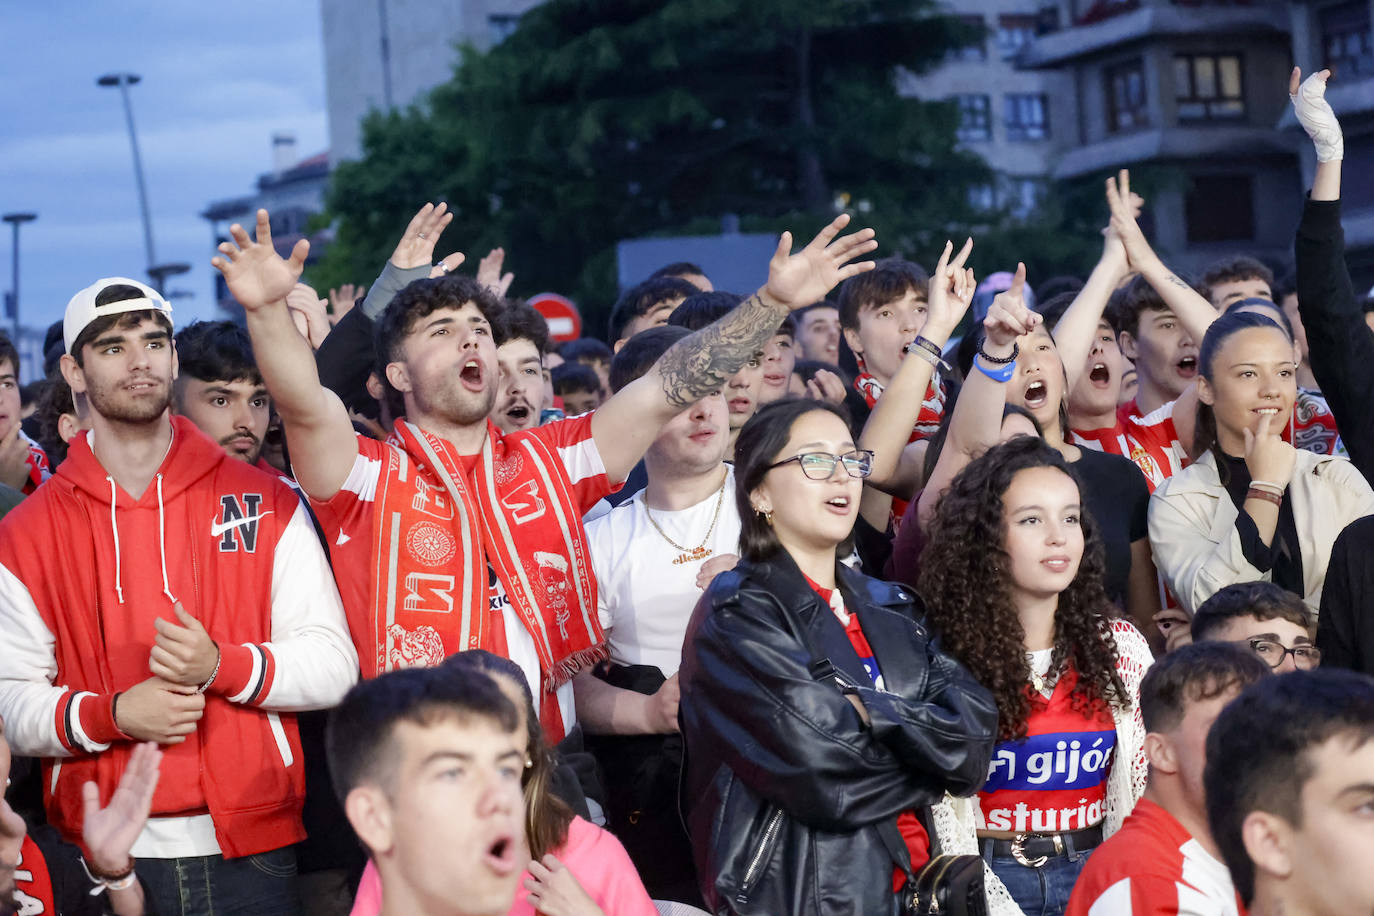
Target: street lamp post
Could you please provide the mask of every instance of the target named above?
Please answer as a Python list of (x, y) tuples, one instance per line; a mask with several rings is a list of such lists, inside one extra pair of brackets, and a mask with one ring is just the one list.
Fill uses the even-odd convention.
[(130, 73), (115, 73), (102, 76), (96, 81), (98, 85), (104, 87), (117, 87), (121, 95), (132, 152), (135, 175), (145, 239), (146, 263), (151, 275), (151, 269), (156, 263), (152, 230), (140, 154), (128, 91), (128, 87), (141, 82), (141, 76)]
[(37, 219), (37, 214), (28, 212), (15, 212), (4, 214), (0, 219), (12, 225), (12, 282), (11, 303), (14, 326), (14, 342), (17, 347), (20, 334), (20, 310), (19, 306), (20, 284), (20, 267), (19, 244), (20, 225)]

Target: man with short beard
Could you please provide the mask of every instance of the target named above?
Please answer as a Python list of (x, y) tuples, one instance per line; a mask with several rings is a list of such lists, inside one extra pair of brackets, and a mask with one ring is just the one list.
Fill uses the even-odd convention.
[(173, 387), (175, 413), (192, 421), (201, 431), (224, 447), (230, 456), (270, 473), (275, 471), (259, 458), (270, 419), (271, 409), (270, 400), (255, 363), (247, 334), (240, 326), (228, 321), (198, 321), (179, 331), (174, 338), (179, 372)]
[[(596, 619), (597, 593), (581, 516), (622, 481), (666, 423), (692, 403), (723, 386), (761, 348), (791, 308), (819, 299), (842, 279), (869, 268), (847, 262), (877, 246), (868, 230), (837, 238), (848, 218), (841, 216), (796, 255), (786, 232), (772, 258), (767, 285), (726, 317), (675, 345), (647, 373), (589, 414), (506, 435), (487, 419), (496, 399), (500, 303), (486, 287), (457, 275), (414, 281), (398, 293), (376, 324), (378, 370), (404, 397), (406, 419), (396, 421), (390, 444), (356, 437), (339, 397), (322, 387), (306, 341), (294, 329), (284, 299), (304, 267), (309, 243), (298, 242), (287, 261), (274, 251), (267, 211), (259, 210), (255, 241), (237, 224), (213, 261), (244, 308), (258, 363), (284, 423), (298, 481), (310, 497), (326, 532), (365, 677), (396, 667), (437, 664), (454, 651), (488, 648), (520, 664), (535, 696), (541, 723), (551, 742), (560, 741), (576, 723), (570, 679), (605, 656), (604, 638)], [(448, 216), (428, 204), (412, 221), (391, 259), (398, 269), (426, 264)]]
[(496, 402), (490, 416), (492, 421), (505, 434), (539, 426), (544, 392), (543, 357), (548, 345), (548, 326), (542, 315), (530, 306), (519, 303), (509, 305), (502, 310), (500, 317), (502, 344), (496, 349), (500, 375)]
[(358, 676), (336, 587), (304, 504), (284, 482), (236, 460), (183, 417), (168, 415), (177, 371), (169, 305), (157, 292), (135, 281), (112, 277), (77, 293), (66, 309), (61, 370), (73, 392), (87, 397), (92, 430), (73, 439), (66, 459), (52, 479), (0, 522), (0, 712), (16, 753), (44, 758), (48, 820), (71, 842), (81, 835), (84, 781), (111, 792), (141, 740), (166, 746), (151, 817), (132, 847), (139, 874), (158, 913), (295, 912), (294, 844), (305, 838), (301, 817), (304, 771), (294, 712), (334, 705)]

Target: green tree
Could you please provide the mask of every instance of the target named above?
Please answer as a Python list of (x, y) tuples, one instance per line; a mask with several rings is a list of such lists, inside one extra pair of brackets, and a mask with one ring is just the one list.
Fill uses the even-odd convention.
[[(944, 239), (967, 229), (969, 187), (992, 179), (982, 160), (957, 148), (953, 105), (902, 97), (895, 88), (899, 68), (921, 73), (977, 33), (922, 0), (550, 0), (526, 13), (514, 34), (485, 54), (463, 48), (453, 78), (405, 113), (372, 114), (363, 125), (363, 159), (337, 168), (327, 214), (338, 226), (337, 242), (311, 273), (317, 285), (371, 279), (413, 210), (424, 200), (445, 199), (456, 214), (443, 242), (477, 258), (493, 245), (504, 245), (520, 290), (556, 289), (577, 298), (593, 330), (615, 296), (614, 245), (620, 239), (712, 226), (725, 214), (737, 214), (745, 231), (813, 230), (844, 197), (879, 234), (882, 250), (928, 261)], [(1045, 234), (1020, 232), (1029, 241)]]

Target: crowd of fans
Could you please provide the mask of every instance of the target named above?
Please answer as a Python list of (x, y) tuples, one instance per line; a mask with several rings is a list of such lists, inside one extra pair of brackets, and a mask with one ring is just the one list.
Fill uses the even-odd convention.
[(843, 214), (802, 247), (784, 232), (757, 293), (716, 291), (699, 266), (673, 263), (620, 295), (605, 337), (553, 344), (540, 313), (513, 297), (500, 248), (464, 277), (461, 254), (433, 257), (450, 216), (443, 204), (422, 207), (371, 287), (318, 293), (299, 282), (309, 244), (279, 253), (262, 210), (253, 234), (236, 225), (214, 260), (245, 319), (175, 326), (164, 297), (137, 281), (108, 277), (76, 293), (51, 335), (45, 380), (20, 393), (18, 352), (0, 340), (0, 773), (0, 914), (657, 914), (1333, 914), (1374, 912), (1374, 817), (1374, 489), (1374, 305), (1362, 305), (1345, 266), (1340, 218), (1341, 134), (1319, 73), (1289, 89), (1319, 159), (1287, 280), (1240, 252), (1188, 282), (1150, 248), (1126, 171), (1107, 181), (1102, 256), (1088, 277), (1033, 286), (1024, 267), (977, 281), (972, 242), (945, 245), (930, 270), (900, 258), (864, 260), (880, 243)]

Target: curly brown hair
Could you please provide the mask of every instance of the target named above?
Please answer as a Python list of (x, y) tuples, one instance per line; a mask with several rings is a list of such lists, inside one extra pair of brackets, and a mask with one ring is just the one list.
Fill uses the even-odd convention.
[[(1083, 491), (1077, 475), (1056, 449), (1035, 438), (1021, 435), (992, 448), (969, 464), (954, 480), (938, 501), (931, 527), (932, 537), (921, 558), (919, 590), (927, 608), (927, 623), (949, 653), (962, 663), (997, 699), (1001, 740), (1024, 739), (1033, 704), (1044, 704), (1043, 698), (1029, 689), (1030, 669), (1023, 630), (1012, 596), (1002, 497), (1018, 471), (1045, 466), (1062, 471)], [(1085, 509), (1081, 515), (1085, 549), (1076, 576), (1060, 596), (1055, 618), (1055, 637), (1050, 672), (1055, 676), (1071, 665), (1078, 675), (1070, 700), (1073, 711), (1092, 716), (1114, 704), (1123, 708), (1131, 705), (1128, 693), (1116, 669), (1118, 655), (1102, 581), (1104, 558), (1094, 521)]]

